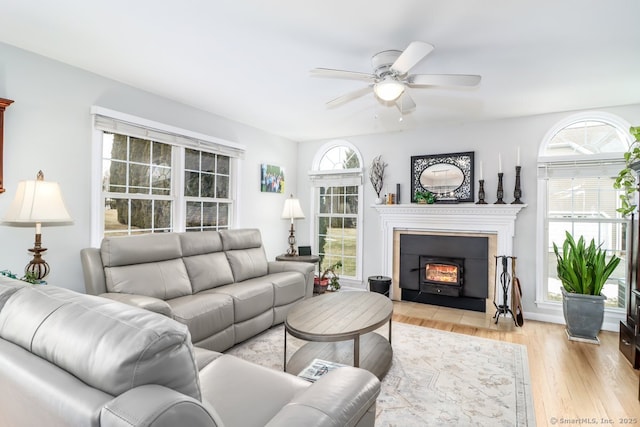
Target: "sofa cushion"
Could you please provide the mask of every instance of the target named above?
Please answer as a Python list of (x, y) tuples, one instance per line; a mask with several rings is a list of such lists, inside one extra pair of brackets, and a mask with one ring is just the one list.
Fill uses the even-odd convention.
[(241, 322), (254, 317), (265, 312), (273, 307), (273, 286), (270, 281), (264, 278), (258, 278), (236, 283), (206, 291), (204, 293), (221, 293), (229, 296), (233, 298), (234, 306), (234, 322)]
[(220, 233), (216, 231), (203, 231), (201, 232), (193, 232), (177, 233), (179, 237), (182, 251), (182, 256), (187, 256), (200, 255), (215, 252), (223, 252), (223, 245)]
[(179, 258), (170, 260), (141, 264), (137, 264), (114, 267), (105, 267), (105, 273), (106, 285), (108, 292), (127, 293), (149, 296), (165, 300), (191, 294), (192, 290), (190, 281), (183, 260)]
[(9, 299), (0, 313), (0, 337), (5, 339), (66, 370), (89, 385), (112, 395), (117, 395), (142, 384), (155, 384), (162, 385), (200, 400), (199, 376), (187, 327), (162, 315), (102, 298), (78, 293), (67, 289), (50, 286), (23, 287)]
[(112, 267), (157, 262), (180, 258), (182, 254), (180, 238), (178, 233), (161, 233), (157, 234), (150, 234), (115, 237), (106, 237), (102, 240), (100, 251), (103, 264), (106, 267)]
[(306, 293), (305, 278), (303, 274), (298, 272), (282, 272), (280, 273), (276, 273), (265, 276), (265, 279), (271, 281), (274, 287), (274, 306), (279, 306), (288, 304), (304, 298)]
[(8, 299), (16, 292), (20, 289), (27, 286), (32, 286), (25, 282), (3, 276), (0, 276), (0, 311)]
[(186, 296), (166, 301), (172, 307), (173, 318), (177, 321), (187, 326), (190, 332), (193, 342), (197, 342), (203, 339), (223, 330), (233, 324), (234, 318), (234, 308), (232, 299), (229, 295), (202, 292), (195, 295)]
[(264, 250), (261, 246), (260, 248), (256, 248), (240, 250), (232, 250), (225, 252), (232, 270), (235, 281), (239, 282), (250, 279), (265, 276), (268, 272), (268, 264)]
[(229, 284), (234, 282), (234, 277), (226, 255), (222, 252), (215, 252), (206, 254), (190, 256), (183, 258), (186, 269), (191, 282), (192, 292), (195, 293), (223, 285)]
[[(311, 383), (289, 374), (245, 361), (230, 355), (225, 354), (210, 363), (201, 370), (201, 379), (203, 398), (213, 406), (227, 426), (264, 426), (277, 414), (279, 410), (291, 401), (294, 397), (310, 387)], [(311, 425), (308, 419), (306, 425)]]
[(219, 233), (222, 240), (224, 251), (243, 249), (256, 248), (262, 247), (262, 240), (260, 231), (257, 229), (229, 229), (227, 230), (221, 230)]

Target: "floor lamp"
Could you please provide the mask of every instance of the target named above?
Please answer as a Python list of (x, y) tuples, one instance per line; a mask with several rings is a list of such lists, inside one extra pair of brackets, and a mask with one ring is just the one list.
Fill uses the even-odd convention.
[(25, 268), (25, 276), (40, 281), (49, 273), (50, 268), (47, 262), (42, 258), (42, 253), (48, 249), (42, 247), (41, 234), (41, 225), (51, 225), (73, 222), (69, 214), (63, 200), (59, 185), (54, 182), (45, 182), (43, 173), (39, 170), (36, 180), (20, 181), (14, 198), (2, 221), (12, 226), (36, 226), (34, 248), (28, 250), (33, 254), (33, 258)]
[(288, 240), (289, 246), (287, 253), (288, 256), (297, 256), (297, 251), (295, 245), (296, 243), (294, 225), (294, 219), (304, 219), (305, 217), (300, 205), (299, 199), (293, 198), (292, 193), (289, 198), (285, 200), (285, 202), (282, 213), (281, 218), (290, 220), (290, 228)]

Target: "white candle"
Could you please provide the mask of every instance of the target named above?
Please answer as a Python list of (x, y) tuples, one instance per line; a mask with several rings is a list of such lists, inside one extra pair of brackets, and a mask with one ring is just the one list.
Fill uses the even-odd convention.
[(498, 158), (498, 172), (501, 173), (502, 173), (502, 162), (501, 153), (499, 153)]
[(520, 166), (520, 147), (517, 147), (517, 153), (516, 166)]
[(483, 180), (483, 165), (482, 161), (480, 161), (479, 166), (479, 179), (482, 180)]

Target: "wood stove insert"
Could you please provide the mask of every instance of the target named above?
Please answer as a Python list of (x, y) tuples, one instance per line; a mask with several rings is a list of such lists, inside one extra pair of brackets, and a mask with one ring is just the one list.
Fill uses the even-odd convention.
[(457, 258), (426, 256), (419, 256), (420, 270), (424, 273), (421, 277), (420, 287), (420, 291), (430, 293), (457, 297), (461, 295), (463, 287), (464, 277), (464, 260)]

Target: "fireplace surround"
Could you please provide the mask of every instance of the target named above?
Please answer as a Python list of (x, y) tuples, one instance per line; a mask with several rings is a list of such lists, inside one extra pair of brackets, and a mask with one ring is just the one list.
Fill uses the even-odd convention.
[(528, 205), (481, 205), (471, 204), (439, 205), (406, 204), (402, 205), (377, 205), (371, 206), (379, 213), (382, 236), (382, 274), (392, 278), (391, 299), (401, 300), (399, 269), (400, 259), (400, 237), (406, 234), (424, 234), (458, 236), (479, 236), (488, 238), (488, 270), (487, 279), (488, 285), (486, 302), (489, 313), (493, 310), (495, 269), (493, 261), (495, 255), (513, 255), (513, 240), (515, 232), (515, 223), (518, 213)]
[(476, 311), (485, 313), (489, 286), (489, 235), (479, 235), (412, 233), (402, 233), (400, 239), (399, 286), (402, 300)]

